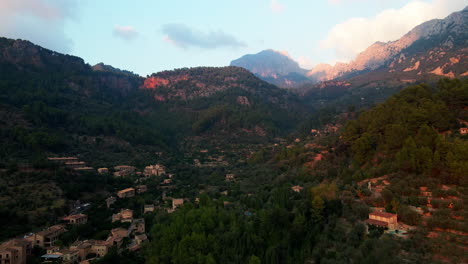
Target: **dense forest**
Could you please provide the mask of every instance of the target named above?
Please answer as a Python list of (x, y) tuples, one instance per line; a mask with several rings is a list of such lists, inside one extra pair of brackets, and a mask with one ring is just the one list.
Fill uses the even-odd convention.
[[(207, 195), (201, 195), (199, 203), (189, 204), (172, 214), (158, 216), (151, 235), (158, 238), (153, 240), (146, 251), (147, 263), (300, 263), (311, 261), (318, 263), (428, 263), (434, 261), (434, 255), (442, 254), (455, 264), (463, 260), (464, 252), (459, 236), (450, 234), (450, 241), (426, 238), (429, 232), (449, 227), (464, 232), (468, 231), (466, 221), (457, 221), (457, 216), (467, 217), (463, 207), (467, 197), (468, 147), (465, 136), (459, 135), (459, 128), (465, 126), (458, 121), (467, 119), (468, 91), (468, 81), (442, 80), (435, 86), (419, 85), (406, 88), (383, 103), (369, 110), (357, 113), (357, 118), (348, 122), (340, 135), (331, 135), (321, 139), (309, 138), (304, 142), (329, 143), (327, 157), (312, 168), (307, 164), (318, 150), (304, 148), (302, 143), (296, 143), (287, 148), (265, 148), (253, 154), (245, 168), (238, 168), (242, 179), (241, 185), (231, 189), (232, 193), (227, 197), (211, 198)], [(370, 207), (383, 206), (387, 212), (398, 213), (399, 221), (417, 227), (405, 238), (384, 234), (382, 229), (372, 229), (368, 231), (361, 221), (367, 219)], [(390, 183), (377, 198), (357, 181), (386, 176)], [(426, 200), (419, 195), (419, 186), (427, 186), (435, 192), (430, 209), (426, 207)], [(422, 217), (411, 208), (422, 206), (424, 211), (430, 213), (430, 218)], [(306, 187), (300, 194), (291, 190), (291, 184), (299, 184)], [(444, 183), (452, 187), (446, 190), (439, 189)], [(457, 195), (461, 200), (449, 199)], [(450, 202), (454, 205), (446, 210)]]

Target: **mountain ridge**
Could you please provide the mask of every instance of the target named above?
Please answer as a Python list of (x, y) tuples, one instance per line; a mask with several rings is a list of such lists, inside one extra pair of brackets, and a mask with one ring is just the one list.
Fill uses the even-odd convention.
[(278, 51), (272, 49), (268, 49), (255, 54), (247, 54), (235, 60), (231, 61), (230, 65), (244, 68), (250, 71), (260, 78), (268, 82), (284, 88), (292, 88), (311, 81), (308, 77), (305, 76), (307, 70), (301, 68), (298, 63), (291, 58), (287, 53)]
[(426, 39), (445, 34), (454, 35), (458, 35), (461, 39), (465, 39), (465, 46), (467, 42), (466, 26), (468, 14), (468, 10), (466, 7), (464, 10), (453, 13), (443, 19), (435, 19), (427, 21), (415, 27), (400, 38), (394, 41), (385, 42), (377, 42), (373, 44), (356, 56), (354, 60), (349, 63), (338, 63), (333, 66), (328, 64), (324, 65), (319, 65), (307, 73), (307, 76), (315, 78), (321, 81), (327, 81), (346, 76), (354, 72), (366, 71), (372, 71), (384, 66), (416, 42), (422, 39)]

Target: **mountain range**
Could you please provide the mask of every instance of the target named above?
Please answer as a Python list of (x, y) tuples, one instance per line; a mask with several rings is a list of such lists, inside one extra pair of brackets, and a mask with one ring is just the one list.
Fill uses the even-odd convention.
[(308, 71), (300, 67), (298, 63), (291, 58), (287, 53), (273, 50), (270, 49), (262, 51), (256, 54), (249, 54), (242, 57), (231, 62), (230, 65), (241, 67), (247, 69), (262, 79), (280, 87), (290, 88), (295, 87), (301, 84), (309, 83), (312, 80), (306, 76)]
[[(352, 61), (348, 63), (336, 63), (335, 65), (319, 64), (310, 71), (300, 68), (297, 62), (282, 53), (271, 50), (266, 50), (254, 55), (246, 55), (232, 62), (230, 64), (246, 68), (264, 80), (282, 87), (290, 88), (302, 86), (306, 83), (311, 84), (323, 82), (318, 85), (323, 88), (332, 85), (336, 85), (336, 81), (343, 81), (346, 86), (361, 86), (370, 75), (378, 76), (379, 80), (401, 79), (400, 83), (406, 83), (438, 77), (461, 77), (468, 76), (468, 65), (467, 61), (468, 51), (468, 32), (466, 28), (468, 21), (468, 7), (461, 11), (453, 13), (444, 19), (434, 19), (418, 25), (398, 40), (387, 42), (376, 42), (362, 52)], [(328, 84), (327, 81), (335, 81)]]

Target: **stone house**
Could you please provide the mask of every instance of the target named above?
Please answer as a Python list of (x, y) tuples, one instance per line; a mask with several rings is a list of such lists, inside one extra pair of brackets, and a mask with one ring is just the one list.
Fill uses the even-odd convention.
[(155, 207), (154, 204), (145, 204), (144, 207), (144, 214), (146, 213), (150, 213), (155, 211)]
[(2, 243), (0, 246), (0, 264), (26, 264), (27, 256), (31, 251), (31, 242), (23, 239), (15, 239)]
[(123, 222), (132, 222), (133, 218), (133, 211), (130, 209), (121, 209), (121, 210), (119, 213), (115, 214), (112, 215), (112, 222), (120, 221)]
[(397, 220), (397, 215), (395, 214), (384, 212), (380, 212), (377, 211), (369, 213), (369, 218), (365, 222), (371, 225), (387, 228), (393, 230), (397, 228), (398, 221)]
[(33, 240), (32, 245), (34, 246), (38, 246), (42, 248), (48, 248), (54, 246), (55, 241), (57, 240), (60, 235), (66, 231), (63, 225), (55, 225), (37, 233), (32, 236)]
[(117, 192), (117, 196), (120, 198), (127, 198), (134, 197), (135, 195), (135, 189), (133, 188), (126, 188), (128, 189), (124, 189)]
[(302, 191), (303, 187), (297, 185), (290, 188), (293, 190), (293, 191), (298, 193)]
[(86, 224), (88, 219), (87, 215), (83, 214), (76, 214), (74, 215), (70, 215), (63, 218), (63, 220), (67, 222), (69, 224), (73, 225), (77, 225)]

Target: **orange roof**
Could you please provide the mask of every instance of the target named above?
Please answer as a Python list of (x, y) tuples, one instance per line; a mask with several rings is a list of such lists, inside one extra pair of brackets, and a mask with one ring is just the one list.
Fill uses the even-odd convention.
[(118, 193), (123, 193), (131, 191), (135, 191), (135, 189), (133, 188), (128, 188), (118, 191)]
[(68, 220), (77, 219), (85, 217), (88, 217), (84, 214), (77, 214), (73, 215), (70, 215), (66, 217), (63, 218), (63, 220)]
[(391, 218), (397, 216), (396, 214), (389, 213), (385, 212), (381, 212), (375, 211), (376, 212), (371, 212), (369, 215), (369, 216), (372, 215), (381, 217), (386, 218)]

